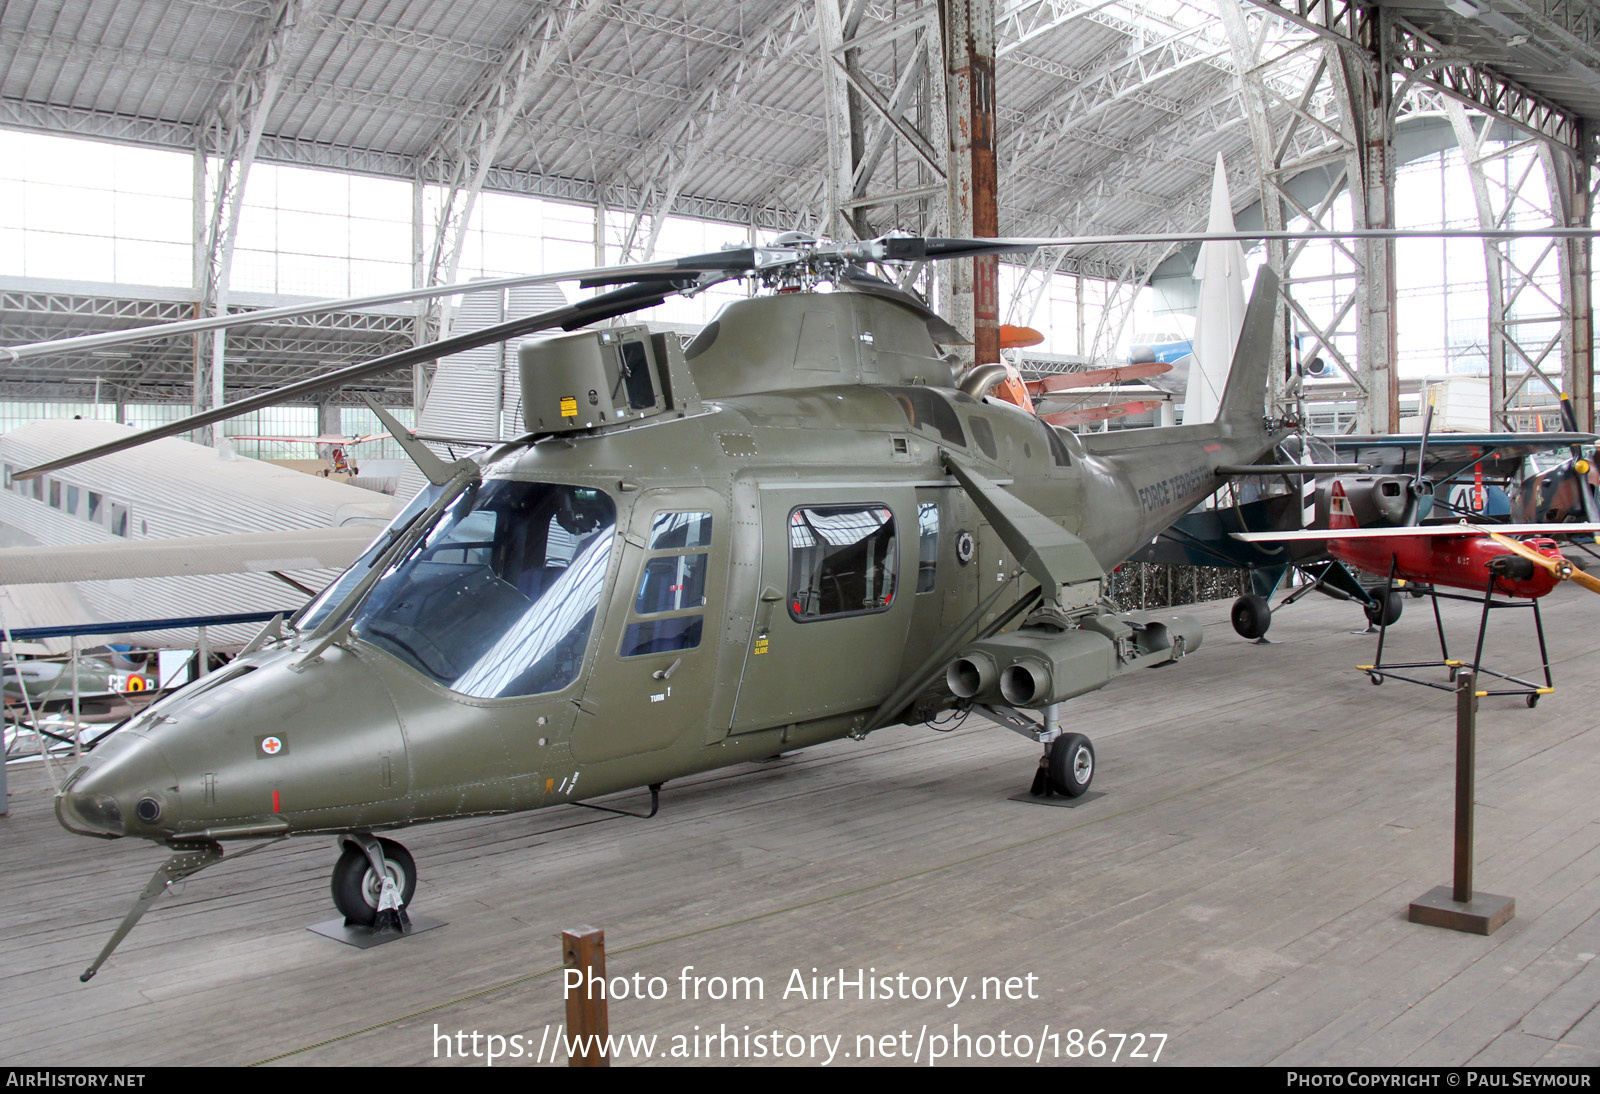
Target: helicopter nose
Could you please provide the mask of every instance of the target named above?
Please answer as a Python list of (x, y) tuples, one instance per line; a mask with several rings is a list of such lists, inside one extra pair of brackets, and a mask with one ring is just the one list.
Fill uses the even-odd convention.
[(71, 832), (111, 839), (127, 835), (158, 839), (174, 831), (182, 815), (178, 780), (162, 749), (136, 732), (120, 732), (105, 741), (71, 773), (56, 800), (57, 820)]

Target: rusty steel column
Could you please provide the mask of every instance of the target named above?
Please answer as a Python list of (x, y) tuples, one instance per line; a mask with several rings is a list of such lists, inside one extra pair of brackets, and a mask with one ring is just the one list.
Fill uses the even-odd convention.
[(582, 1048), (582, 1055), (569, 1055), (569, 1067), (609, 1067), (609, 1058), (601, 1052), (601, 1043), (610, 1036), (607, 1003), (603, 989), (598, 994), (590, 988), (590, 984), (603, 984), (606, 976), (605, 967), (604, 933), (602, 929), (584, 926), (562, 932), (564, 968), (583, 970), (582, 988), (565, 990), (566, 1020), (569, 1042)]
[[(996, 119), (994, 74), (996, 51), (995, 8), (993, 0), (939, 0), (947, 77), (950, 149), (950, 234), (955, 237), (999, 235), (995, 125)], [(951, 319), (958, 330), (973, 332), (972, 361), (979, 364), (999, 362), (998, 257), (986, 256), (954, 263)]]

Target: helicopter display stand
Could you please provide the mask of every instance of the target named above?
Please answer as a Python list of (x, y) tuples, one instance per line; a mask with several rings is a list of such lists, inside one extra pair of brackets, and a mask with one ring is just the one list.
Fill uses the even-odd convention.
[[(1496, 599), (1493, 586), (1499, 574), (1491, 573), (1482, 597), (1442, 591), (1435, 586), (1412, 584), (1408, 586), (1414, 596), (1428, 596), (1432, 605), (1441, 654), (1437, 661), (1385, 662), (1383, 656), (1388, 620), (1387, 613), (1380, 613), (1377, 649), (1373, 664), (1358, 666), (1375, 685), (1381, 685), (1387, 677), (1441, 690), (1455, 691), (1458, 678), (1463, 671), (1494, 677), (1506, 685), (1481, 691), (1484, 696), (1523, 696), (1530, 708), (1536, 706), (1540, 697), (1553, 692), (1553, 681), (1538, 600)], [(1543, 684), (1481, 665), (1482, 655), (1491, 610), (1532, 608), (1544, 680)], [(1441, 598), (1482, 605), (1476, 646), (1471, 663), (1450, 658), (1439, 606)], [(1407, 670), (1444, 669), (1448, 676), (1446, 682), (1423, 678)], [(1395, 572), (1393, 565), (1378, 603), (1385, 605), (1395, 590)]]
[(1436, 886), (1410, 904), (1408, 915), (1410, 922), (1488, 936), (1515, 916), (1515, 900), (1508, 896), (1474, 892), (1472, 885), (1472, 861), (1475, 773), (1475, 722), (1478, 699), (1487, 693), (1477, 689), (1477, 676), (1468, 668), (1457, 674), (1454, 689), (1457, 696), (1457, 737), (1453, 884)]
[(338, 918), (308, 926), (308, 930), (341, 943), (365, 950), (417, 935), (447, 925), (444, 921), (422, 914), (407, 912), (407, 926), (401, 930), (346, 923), (346, 919)]

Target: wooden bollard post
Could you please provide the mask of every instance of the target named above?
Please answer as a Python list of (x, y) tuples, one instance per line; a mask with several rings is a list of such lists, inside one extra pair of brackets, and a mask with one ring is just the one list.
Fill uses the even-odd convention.
[(563, 980), (566, 999), (566, 1021), (570, 1043), (583, 1047), (583, 1055), (569, 1055), (569, 1067), (609, 1067), (609, 1058), (602, 1051), (602, 1044), (609, 1036), (608, 1013), (604, 990), (590, 990), (591, 983), (603, 984), (606, 976), (605, 963), (604, 933), (602, 929), (585, 926), (562, 932), (564, 968), (582, 970), (583, 976), (580, 987), (566, 988), (567, 978)]
[(1514, 900), (1510, 897), (1473, 891), (1473, 869), (1476, 718), (1479, 696), (1476, 674), (1469, 670), (1461, 670), (1456, 677), (1457, 715), (1454, 845), (1452, 885), (1434, 887), (1411, 904), (1408, 917), (1412, 922), (1483, 935), (1491, 934), (1515, 915)]

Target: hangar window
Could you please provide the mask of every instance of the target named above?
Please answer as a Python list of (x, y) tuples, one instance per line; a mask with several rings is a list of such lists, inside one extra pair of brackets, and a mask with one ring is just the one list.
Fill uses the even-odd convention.
[(801, 621), (884, 611), (891, 606), (896, 584), (896, 540), (893, 513), (887, 506), (873, 504), (805, 507), (793, 509), (788, 523), (790, 552), (789, 608), (793, 618)]

